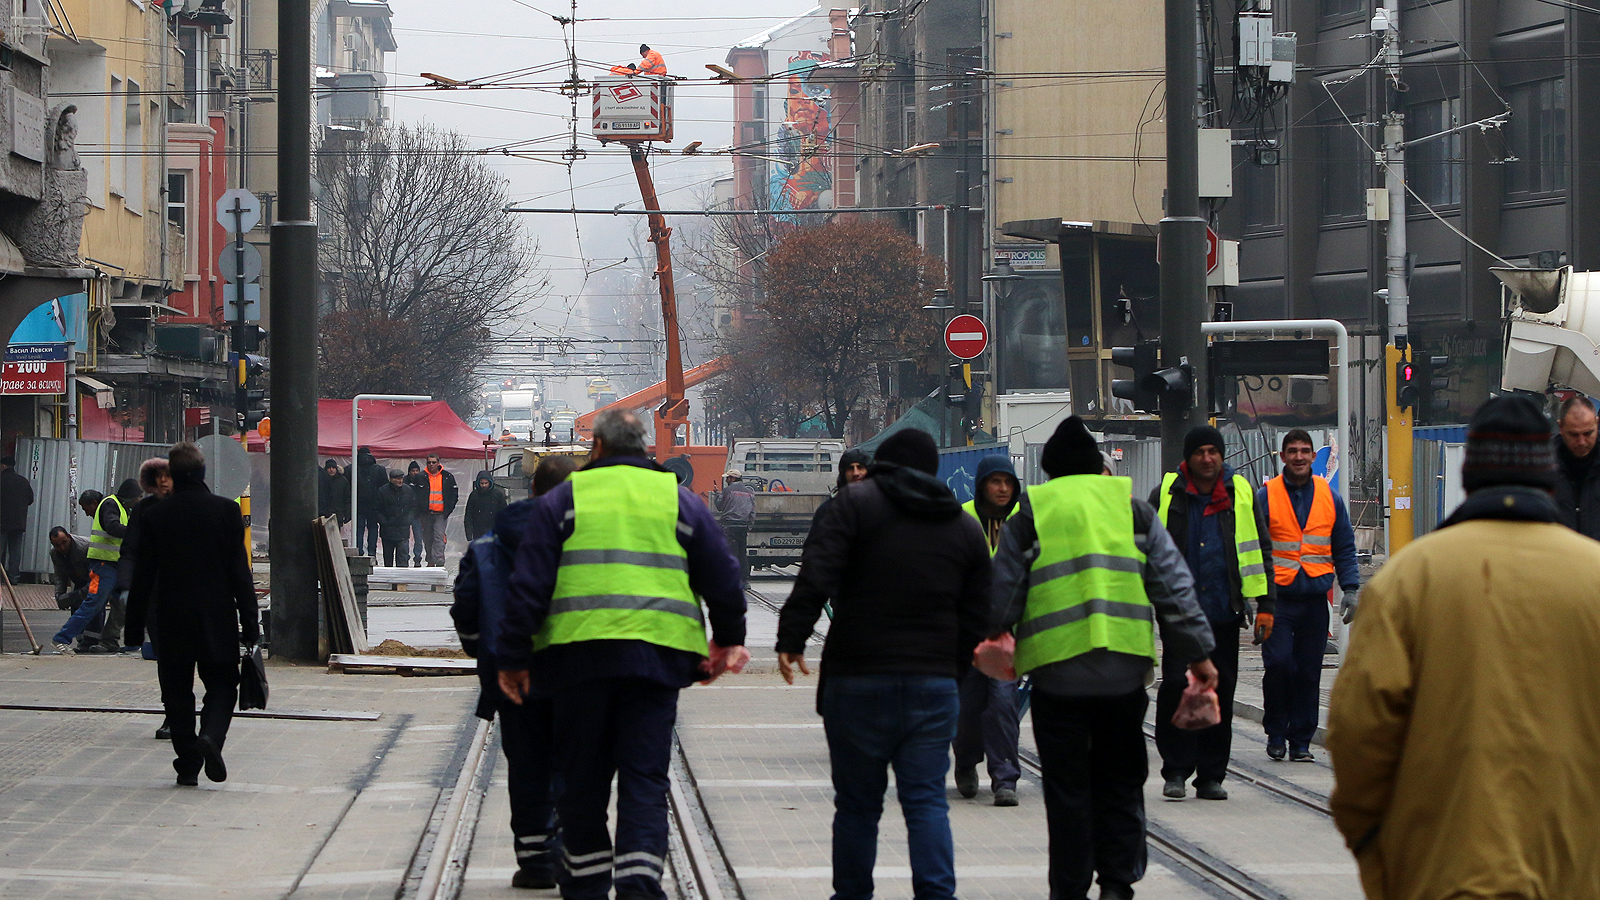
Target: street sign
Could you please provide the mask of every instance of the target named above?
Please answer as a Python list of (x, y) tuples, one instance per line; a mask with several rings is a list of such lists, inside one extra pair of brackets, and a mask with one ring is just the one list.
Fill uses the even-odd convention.
[(10, 344), (6, 346), (4, 356), (5, 362), (42, 361), (50, 362), (54, 361), (65, 362), (68, 358), (69, 343), (42, 343)]
[(29, 362), (8, 362), (0, 363), (0, 394), (13, 395), (53, 395), (66, 393), (66, 363), (61, 361)]
[(196, 443), (204, 455), (206, 466), (206, 480), (212, 493), (228, 499), (234, 499), (240, 496), (251, 486), (251, 462), (245, 448), (235, 436), (226, 436), (214, 433), (200, 438)]
[(944, 344), (956, 358), (966, 360), (975, 358), (983, 353), (987, 346), (989, 337), (987, 329), (981, 319), (971, 315), (960, 315), (951, 320), (944, 329)]
[(1206, 233), (1206, 271), (1208, 275), (1215, 271), (1219, 262), (1219, 237), (1211, 227), (1207, 226)]
[(244, 294), (245, 302), (242, 312), (236, 305), (238, 285), (233, 283), (223, 284), (223, 296), (227, 322), (256, 322), (260, 320), (260, 304), (261, 285), (256, 282), (246, 283)]
[(236, 188), (227, 191), (216, 201), (217, 222), (230, 234), (251, 231), (261, 220), (261, 204), (259, 198), (246, 189)]
[[(230, 242), (220, 253), (218, 259), (218, 267), (225, 280), (231, 282), (240, 281), (235, 272), (238, 256), (238, 245)], [(243, 243), (244, 269), (244, 281), (253, 281), (260, 276), (262, 269), (262, 256), (254, 244)]]

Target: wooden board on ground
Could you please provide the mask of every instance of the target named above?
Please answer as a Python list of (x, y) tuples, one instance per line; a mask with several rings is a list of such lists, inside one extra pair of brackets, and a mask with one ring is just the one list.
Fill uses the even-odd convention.
[(329, 656), (329, 673), (374, 673), (391, 670), (398, 674), (459, 675), (476, 674), (477, 662), (471, 659), (334, 654)]
[(366, 633), (361, 621), (354, 590), (336, 518), (328, 515), (317, 520), (319, 534), (317, 541), (319, 569), (326, 606), (326, 619), (329, 625), (330, 650), (337, 652), (347, 649), (364, 654), (369, 648)]

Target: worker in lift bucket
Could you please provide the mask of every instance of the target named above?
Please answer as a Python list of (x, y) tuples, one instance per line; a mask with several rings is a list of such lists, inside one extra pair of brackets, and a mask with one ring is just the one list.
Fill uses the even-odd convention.
[(662, 55), (645, 44), (640, 44), (639, 51), (641, 57), (640, 62), (614, 66), (610, 70), (614, 74), (631, 76), (635, 75), (666, 76), (667, 70)]

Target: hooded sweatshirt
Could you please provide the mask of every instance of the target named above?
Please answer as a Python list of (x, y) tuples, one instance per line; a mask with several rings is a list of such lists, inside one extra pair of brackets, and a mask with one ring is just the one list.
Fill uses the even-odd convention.
[[(1022, 494), (1021, 486), (1009, 457), (998, 454), (992, 454), (980, 460), (974, 482), (974, 501), (971, 509), (982, 526), (991, 547), (997, 547), (1004, 523), (1016, 510)], [(983, 486), (990, 476), (1000, 473), (1010, 476), (1014, 490), (1010, 501), (1004, 508), (996, 509), (985, 499)]]
[[(504, 491), (494, 484), (491, 473), (483, 469), (475, 476), (472, 490), (467, 499), (465, 513), (463, 521), (467, 539), (469, 542), (486, 533), (492, 529), (496, 515), (507, 506), (507, 499)], [(484, 480), (490, 481), (488, 487), (480, 486)]]
[(799, 579), (779, 618), (778, 652), (802, 653), (825, 600), (833, 597), (834, 616), (822, 655), (822, 672), (828, 676), (875, 674), (919, 674), (957, 678), (966, 669), (988, 613), (989, 552), (978, 522), (965, 514), (949, 488), (933, 476), (911, 468), (880, 462), (871, 466), (869, 479), (845, 486), (824, 511), (804, 551)]

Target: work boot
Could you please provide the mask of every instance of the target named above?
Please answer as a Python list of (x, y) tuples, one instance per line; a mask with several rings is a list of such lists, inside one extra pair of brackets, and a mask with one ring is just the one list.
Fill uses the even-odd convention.
[(1219, 801), (1228, 799), (1228, 793), (1218, 781), (1196, 781), (1195, 786), (1196, 796), (1201, 799)]
[(550, 889), (557, 886), (555, 876), (552, 868), (548, 866), (530, 866), (519, 869), (512, 877), (512, 887), (516, 888), (537, 889)]
[(956, 772), (956, 784), (960, 796), (966, 799), (972, 799), (977, 795), (979, 787), (977, 771), (975, 767), (969, 768), (958, 768)]
[(1007, 787), (1001, 787), (994, 790), (993, 805), (997, 807), (1015, 807), (1019, 805), (1016, 789)]
[(1186, 787), (1184, 779), (1180, 777), (1166, 779), (1163, 789), (1163, 796), (1169, 799), (1181, 800), (1185, 798), (1186, 794)]
[(1287, 746), (1285, 741), (1269, 739), (1267, 746), (1267, 754), (1272, 760), (1281, 761), (1285, 759), (1287, 755)]

